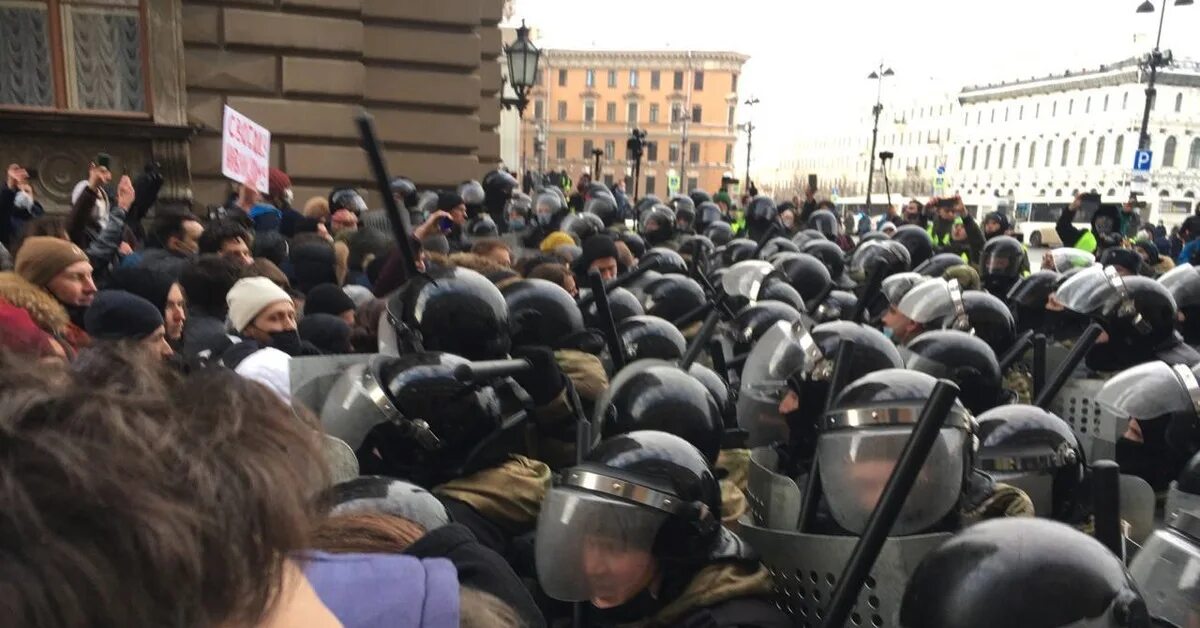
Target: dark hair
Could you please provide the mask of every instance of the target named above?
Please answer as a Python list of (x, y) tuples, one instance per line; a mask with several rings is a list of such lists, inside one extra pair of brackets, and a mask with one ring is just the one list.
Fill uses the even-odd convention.
[(826, 199), (818, 202), (818, 209), (828, 209), (832, 210), (836, 209), (836, 205), (830, 200)]
[(277, 266), (282, 265), (288, 256), (289, 246), (285, 237), (277, 231), (260, 231), (255, 238), (252, 250), (253, 257), (266, 259)]
[(158, 245), (165, 248), (170, 237), (183, 238), (185, 234), (184, 224), (190, 221), (199, 222), (198, 218), (191, 213), (172, 211), (161, 211), (156, 214), (151, 227), (151, 234)]
[(241, 239), (249, 248), (253, 241), (248, 230), (236, 223), (226, 220), (220, 220), (209, 223), (199, 241), (200, 253), (219, 253), (225, 242), (235, 239)]
[(413, 543), (425, 535), (426, 531), (421, 525), (401, 517), (380, 513), (362, 512), (333, 515), (326, 518), (317, 525), (312, 534), (312, 548), (331, 553), (402, 553)]
[[(32, 237), (45, 236), (69, 240), (66, 218), (61, 215), (51, 215), (47, 214), (33, 219), (26, 223), (20, 235), (22, 244), (25, 239)], [(14, 257), (19, 249), (19, 244), (11, 250)]]
[(250, 265), (243, 268), (243, 272), (242, 277), (266, 277), (278, 286), (286, 291), (291, 289), (290, 281), (286, 275), (277, 264), (268, 259), (256, 257)]
[(487, 256), (497, 250), (508, 250), (511, 256), (512, 251), (511, 247), (505, 242), (497, 238), (487, 238), (475, 242), (470, 249), (470, 253), (482, 256)]
[(527, 276), (529, 278), (543, 279), (556, 284), (566, 289), (566, 280), (569, 276), (573, 278), (573, 273), (564, 266), (553, 264), (541, 264), (534, 268)]
[(183, 267), (179, 281), (190, 307), (199, 309), (209, 315), (223, 317), (227, 311), (226, 295), (232, 287), (242, 276), (243, 270), (233, 262), (213, 253), (200, 256)]

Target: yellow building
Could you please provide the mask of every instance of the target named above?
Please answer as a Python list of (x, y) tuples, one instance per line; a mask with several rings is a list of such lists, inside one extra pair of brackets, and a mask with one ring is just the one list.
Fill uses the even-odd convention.
[(698, 188), (714, 193), (720, 187), (722, 176), (733, 172), (733, 155), (737, 137), (738, 76), (748, 56), (733, 52), (544, 50), (539, 84), (530, 92), (531, 105), (524, 118), (522, 133), (522, 170), (566, 172), (574, 179), (595, 169), (594, 150), (601, 150), (599, 179), (609, 184), (624, 179), (627, 193), (633, 194), (632, 163), (625, 144), (633, 128), (645, 129), (647, 143), (637, 187), (639, 196), (651, 193), (666, 199), (669, 182), (676, 179), (684, 192)]

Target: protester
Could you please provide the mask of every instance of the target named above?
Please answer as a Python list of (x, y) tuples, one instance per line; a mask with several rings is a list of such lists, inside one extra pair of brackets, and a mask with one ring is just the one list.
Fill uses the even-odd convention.
[(163, 316), (156, 306), (140, 296), (121, 290), (105, 290), (99, 292), (87, 312), (85, 319), (86, 330), (94, 343), (109, 342), (126, 342), (150, 354), (167, 360), (174, 352), (167, 340)]
[(324, 314), (331, 315), (345, 321), (347, 325), (351, 326), (355, 325), (355, 315), (356, 305), (343, 289), (332, 283), (318, 284), (307, 292), (303, 313), (306, 317), (311, 314)]
[(216, 253), (240, 266), (248, 266), (254, 261), (251, 252), (251, 236), (245, 228), (234, 222), (226, 220), (209, 224), (198, 240), (199, 253)]
[(618, 260), (619, 254), (616, 244), (608, 234), (599, 234), (590, 237), (583, 243), (582, 252), (579, 258), (575, 260), (572, 266), (575, 275), (581, 277), (587, 277), (591, 270), (596, 269), (605, 281), (615, 278), (620, 271), (620, 266)]
[(185, 297), (180, 283), (169, 273), (146, 267), (120, 268), (113, 272), (108, 288), (116, 290), (122, 290), (139, 296), (148, 301), (158, 310), (163, 319), (166, 339), (173, 348), (182, 348), (182, 334), (187, 318)]
[[(92, 277), (92, 266), (86, 254), (77, 246), (67, 241), (45, 236), (26, 238), (15, 258), (15, 273), (30, 286), (52, 297), (54, 303), (49, 303), (32, 295), (21, 297), (15, 293), (28, 293), (27, 289), (15, 282), (13, 286), (14, 293), (7, 295), (26, 303), (31, 307), (60, 310), (69, 318), (65, 325), (57, 326), (53, 333), (59, 334), (70, 350), (76, 351), (89, 345), (90, 341), (84, 329), (84, 315), (95, 297), (97, 289)], [(59, 318), (50, 314), (49, 318)]]
[(241, 268), (228, 259), (216, 254), (205, 254), (186, 265), (181, 273), (179, 282), (187, 299), (188, 310), (182, 338), (182, 352), (187, 359), (210, 356), (223, 350), (230, 342), (225, 329), (225, 322), (228, 310), (227, 293), (241, 277)]

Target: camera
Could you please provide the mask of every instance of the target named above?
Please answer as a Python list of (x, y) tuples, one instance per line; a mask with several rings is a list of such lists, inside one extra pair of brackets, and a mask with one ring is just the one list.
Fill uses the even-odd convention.
[(882, 161), (886, 161), (891, 160), (894, 156), (893, 152), (887, 151), (883, 151), (879, 153), (879, 157)]

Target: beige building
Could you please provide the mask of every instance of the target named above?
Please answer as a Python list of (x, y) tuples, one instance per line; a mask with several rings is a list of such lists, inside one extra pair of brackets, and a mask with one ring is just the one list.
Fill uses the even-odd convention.
[(37, 194), (47, 207), (65, 208), (73, 185), (85, 176), (88, 161), (101, 150), (114, 156), (114, 171), (136, 173), (149, 161), (161, 162), (167, 177), (162, 199), (199, 208), (223, 202), (228, 186), (220, 171), (222, 108), (228, 104), (272, 131), (271, 164), (291, 174), (299, 204), (310, 195), (325, 195), (336, 185), (369, 186), (370, 176), (353, 119), (364, 108), (374, 115), (392, 174), (408, 176), (422, 186), (450, 185), (481, 176), (500, 162), (499, 103), (503, 0), (239, 0), (0, 0), (0, 161), (38, 169)]
[(676, 176), (684, 193), (696, 187), (712, 192), (720, 187), (722, 176), (734, 171), (733, 156), (738, 133), (735, 121), (738, 102), (738, 78), (747, 56), (733, 52), (666, 51), (662, 52), (544, 50), (540, 82), (530, 93), (530, 104), (524, 115), (521, 137), (523, 170), (566, 171), (575, 179), (595, 168), (593, 151), (602, 150), (599, 178), (607, 183), (625, 179), (627, 192), (633, 192), (632, 167), (625, 144), (633, 128), (645, 129), (647, 144), (637, 188), (640, 194), (668, 195), (668, 181)]

